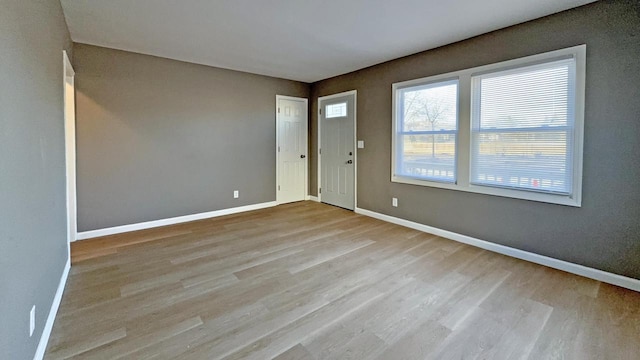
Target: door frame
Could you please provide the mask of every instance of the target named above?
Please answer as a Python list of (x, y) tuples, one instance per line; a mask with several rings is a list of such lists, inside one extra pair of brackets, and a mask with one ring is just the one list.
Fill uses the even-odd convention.
[[(65, 154), (65, 179), (66, 189), (67, 240), (68, 250), (70, 256), (70, 243), (77, 240), (77, 207), (76, 164), (76, 143), (75, 104), (75, 72), (67, 53), (64, 49), (63, 51), (63, 96), (64, 118)], [(69, 94), (69, 89), (73, 94)]]
[(357, 158), (358, 154), (357, 141), (357, 90), (352, 90), (325, 96), (318, 97), (318, 107), (317, 111), (318, 119), (318, 140), (317, 159), (318, 157), (317, 166), (317, 196), (318, 202), (322, 202), (322, 195), (320, 190), (321, 186), (321, 165), (322, 157), (320, 152), (322, 143), (321, 138), (322, 133), (321, 108), (321, 103), (322, 101), (345, 96), (352, 95), (354, 96), (354, 115), (353, 119), (354, 137), (354, 182), (354, 211), (358, 208), (357, 203), (357, 181), (358, 175)]
[(304, 106), (305, 129), (304, 134), (306, 141), (307, 147), (305, 150), (305, 177), (304, 181), (305, 187), (303, 200), (309, 200), (309, 155), (308, 157), (309, 149), (309, 121), (308, 102), (308, 98), (304, 98), (281, 95), (276, 95), (275, 110), (276, 119), (275, 123), (276, 137), (275, 147), (276, 169), (276, 182), (275, 186), (276, 196), (276, 202), (279, 206), (281, 204), (280, 193), (278, 189), (280, 178), (279, 169), (280, 171), (279, 160), (280, 153), (278, 150), (280, 142), (279, 131), (280, 116), (279, 107), (279, 101), (284, 100), (303, 101)]

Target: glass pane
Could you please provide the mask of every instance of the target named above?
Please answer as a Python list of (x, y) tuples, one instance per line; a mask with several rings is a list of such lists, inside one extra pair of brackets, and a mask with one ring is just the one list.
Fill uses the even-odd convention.
[(401, 128), (403, 132), (420, 131), (457, 130), (457, 99), (458, 85), (457, 80), (432, 84), (422, 85), (401, 90), (401, 103), (402, 107), (400, 115), (402, 122)]
[(534, 190), (569, 194), (571, 189), (571, 182), (569, 164), (572, 164), (571, 153), (566, 151), (571, 141), (569, 131), (540, 131), (538, 132), (473, 132), (474, 156), (472, 163), (472, 183), (478, 184), (527, 189)]
[(327, 105), (325, 110), (326, 116), (324, 117), (328, 118), (345, 117), (347, 116), (347, 103), (345, 102), (343, 103), (333, 104)]
[(446, 182), (456, 182), (455, 163), (456, 138), (455, 134), (436, 134), (434, 135), (401, 135), (398, 139), (398, 151), (399, 157), (396, 171), (396, 175), (406, 176), (415, 178), (422, 179)]
[(480, 93), (479, 102), (480, 119), (476, 126), (482, 129), (498, 129), (565, 126), (571, 126), (569, 102), (572, 87), (569, 86), (571, 60), (564, 60), (559, 62), (534, 66), (482, 76), (480, 78)]

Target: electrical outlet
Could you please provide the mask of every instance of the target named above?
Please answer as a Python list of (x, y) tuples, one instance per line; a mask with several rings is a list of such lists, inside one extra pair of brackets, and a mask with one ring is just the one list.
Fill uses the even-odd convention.
[(238, 197), (239, 199), (239, 191), (237, 190), (236, 189), (233, 193), (233, 197), (237, 199)]
[(398, 205), (398, 199), (396, 198), (392, 198), (392, 205), (393, 207), (397, 207)]
[(32, 336), (35, 329), (35, 313), (36, 307), (34, 304), (30, 312), (30, 329), (29, 331), (30, 337)]
[(357, 143), (357, 148), (364, 148), (364, 141), (362, 140), (358, 140)]

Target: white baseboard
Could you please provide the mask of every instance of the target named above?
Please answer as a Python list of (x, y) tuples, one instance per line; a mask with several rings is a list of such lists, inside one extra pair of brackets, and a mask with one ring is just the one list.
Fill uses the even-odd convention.
[(135, 231), (164, 226), (199, 220), (211, 218), (238, 213), (266, 208), (276, 206), (278, 202), (272, 201), (274, 202), (268, 202), (237, 207), (213, 211), (164, 219), (107, 228), (82, 232), (77, 233), (77, 240), (84, 240), (92, 238), (116, 234)]
[(494, 252), (516, 258), (546, 266), (618, 286), (640, 292), (640, 280), (611, 273), (577, 264), (572, 263), (541, 255), (478, 239), (468, 236), (422, 224), (407, 220), (383, 214), (360, 208), (356, 208), (354, 212), (367, 216), (439, 236)]
[(36, 352), (34, 356), (34, 360), (39, 360), (43, 359), (52, 330), (57, 313), (60, 305), (70, 269), (70, 258), (68, 258), (65, 266), (55, 295), (51, 306), (50, 311), (43, 330)]
[(315, 202), (319, 202), (319, 201), (318, 197), (314, 196), (310, 196), (312, 195), (308, 196), (308, 200), (315, 201)]

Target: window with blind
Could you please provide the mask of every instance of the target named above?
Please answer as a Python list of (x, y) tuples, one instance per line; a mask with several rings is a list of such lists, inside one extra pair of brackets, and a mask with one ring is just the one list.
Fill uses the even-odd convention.
[(575, 59), (570, 58), (540, 64), (484, 74), (472, 77), (472, 125), (471, 148), (471, 184), (512, 188), (524, 190), (563, 194), (572, 194), (573, 135), (574, 131)]
[(430, 77), (393, 84), (392, 181), (573, 206), (581, 206), (582, 162), (586, 45), (574, 47)]
[(403, 177), (453, 183), (456, 179), (455, 158), (456, 153), (458, 80), (458, 79), (431, 83), (412, 85), (397, 90), (397, 101), (399, 105), (397, 109), (396, 153), (398, 157), (396, 164), (395, 175)]

